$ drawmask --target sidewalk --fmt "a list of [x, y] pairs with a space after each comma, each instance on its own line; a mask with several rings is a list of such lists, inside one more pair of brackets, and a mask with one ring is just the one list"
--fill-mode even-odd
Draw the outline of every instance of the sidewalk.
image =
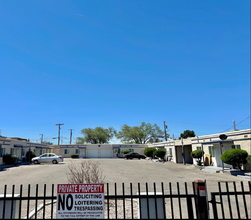
[[232, 175], [240, 178], [251, 179], [251, 172], [247, 171], [241, 171], [233, 169], [225, 168], [223, 173], [222, 171], [222, 167], [209, 166], [199, 167], [194, 165], [194, 167], [201, 170], [202, 171], [212, 173], [222, 173]]
[[0, 165], [0, 171], [4, 171], [9, 168], [14, 167], [16, 167], [24, 165], [29, 165], [32, 163], [26, 162], [20, 162], [22, 163], [18, 163], [10, 165]]

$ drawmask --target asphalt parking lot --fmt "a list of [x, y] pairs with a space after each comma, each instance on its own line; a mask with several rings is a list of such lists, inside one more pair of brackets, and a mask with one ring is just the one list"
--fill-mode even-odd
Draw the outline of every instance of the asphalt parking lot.
[[67, 183], [67, 178], [66, 173], [68, 166], [71, 162], [79, 164], [84, 160], [96, 163], [99, 163], [105, 177], [105, 183], [112, 185], [117, 182], [118, 189], [124, 182], [126, 189], [129, 189], [130, 182], [131, 183], [136, 186], [134, 188], [137, 192], [137, 183], [141, 183], [144, 187], [147, 182], [150, 188], [152, 188], [154, 181], [158, 186], [162, 182], [167, 185], [171, 182], [175, 187], [178, 181], [181, 187], [184, 186], [184, 182], [188, 182], [188, 187], [194, 180], [206, 180], [209, 192], [218, 189], [217, 182], [224, 182], [226, 181], [231, 182], [235, 181], [238, 182], [243, 181], [245, 185], [248, 181], [248, 179], [243, 179], [224, 173], [210, 173], [194, 168], [194, 166], [190, 164], [185, 165], [181, 164], [177, 164], [170, 162], [161, 163], [135, 159], [131, 160], [127, 160], [118, 158], [114, 159], [77, 159], [65, 158], [63, 163], [56, 164], [22, 165], [23, 166], [9, 168], [5, 171], [0, 171], [0, 195], [3, 191], [5, 183], [10, 190], [12, 185], [18, 186], [22, 183], [24, 190], [27, 189], [27, 185], [35, 186], [37, 183], [40, 186], [46, 185], [51, 186], [52, 184]]
[[[185, 165], [181, 164], [177, 164], [170, 162], [161, 163], [138, 159], [128, 160], [118, 158], [112, 159], [76, 159], [66, 158], [63, 163], [53, 164], [24, 165], [16, 167], [12, 167], [0, 172], [0, 194], [3, 194], [5, 185], [7, 185], [7, 193], [11, 195], [13, 185], [15, 185], [15, 194], [19, 194], [21, 183], [23, 189], [22, 196], [28, 196], [28, 184], [30, 184], [30, 195], [35, 197], [36, 187], [38, 187], [38, 196], [44, 196], [44, 187], [46, 183], [46, 195], [52, 195], [52, 184], [54, 184], [54, 195], [56, 195], [56, 188], [57, 184], [68, 183], [66, 174], [69, 164], [74, 163], [79, 166], [82, 161], [89, 161], [95, 163], [99, 163], [105, 177], [104, 182], [105, 183], [109, 183], [109, 194], [115, 194], [114, 189], [115, 182], [117, 189], [117, 195], [122, 194], [122, 184], [124, 184], [125, 194], [130, 194], [130, 184], [132, 184], [132, 193], [135, 194], [138, 192], [138, 183], [140, 183], [140, 192], [146, 192], [146, 182], [148, 185], [148, 192], [154, 192], [154, 183], [156, 183], [156, 192], [162, 192], [161, 183], [163, 182], [165, 194], [170, 194], [170, 184], [171, 182], [172, 193], [177, 194], [179, 184], [179, 193], [185, 194], [185, 182], [187, 183], [188, 193], [193, 193], [192, 182], [196, 180], [206, 180], [208, 194], [210, 197], [210, 192], [218, 192], [218, 182], [228, 182], [230, 187], [229, 189], [233, 188], [233, 182], [236, 182], [237, 190], [240, 189], [240, 182], [243, 181], [245, 190], [248, 190], [248, 179], [243, 179], [224, 173], [211, 173], [199, 169], [190, 164]], [[23, 202], [22, 211], [22, 218], [27, 216], [26, 207], [26, 202]], [[35, 204], [34, 202], [30, 204], [30, 211], [34, 210]], [[186, 203], [181, 204], [182, 209], [186, 209]], [[107, 184], [105, 186], [105, 195], [107, 192]]]

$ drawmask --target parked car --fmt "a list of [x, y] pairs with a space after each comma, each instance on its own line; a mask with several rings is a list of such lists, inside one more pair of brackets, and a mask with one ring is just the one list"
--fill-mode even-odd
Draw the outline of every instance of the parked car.
[[47, 154], [43, 154], [37, 157], [32, 158], [32, 163], [36, 164], [43, 163], [51, 163], [56, 164], [60, 162], [63, 162], [63, 157], [60, 155], [58, 155], [54, 153], [45, 153]]
[[125, 158], [128, 159], [138, 158], [139, 159], [144, 159], [147, 157], [144, 155], [142, 155], [138, 153], [130, 152], [126, 154], [125, 153]]

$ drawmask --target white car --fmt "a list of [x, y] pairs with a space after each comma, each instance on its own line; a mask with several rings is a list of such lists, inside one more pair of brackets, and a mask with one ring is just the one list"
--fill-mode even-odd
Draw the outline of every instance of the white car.
[[60, 155], [58, 155], [54, 153], [45, 153], [47, 154], [43, 154], [37, 157], [32, 158], [32, 163], [36, 164], [43, 163], [51, 163], [56, 164], [60, 162], [63, 162], [63, 157]]

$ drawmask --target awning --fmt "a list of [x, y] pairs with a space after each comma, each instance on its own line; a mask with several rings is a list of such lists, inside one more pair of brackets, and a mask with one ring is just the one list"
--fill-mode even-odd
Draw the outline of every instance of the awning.
[[221, 144], [219, 143], [224, 144], [233, 144], [233, 140], [229, 139], [230, 140], [215, 140], [207, 142], [195, 143], [198, 144], [203, 144], [201, 145], [206, 144]]
[[19, 144], [15, 144], [14, 147], [18, 147], [19, 148], [24, 146], [20, 144]]
[[152, 146], [155, 148], [165, 148], [165, 146]]
[[120, 148], [120, 146], [113, 146], [113, 148]]

